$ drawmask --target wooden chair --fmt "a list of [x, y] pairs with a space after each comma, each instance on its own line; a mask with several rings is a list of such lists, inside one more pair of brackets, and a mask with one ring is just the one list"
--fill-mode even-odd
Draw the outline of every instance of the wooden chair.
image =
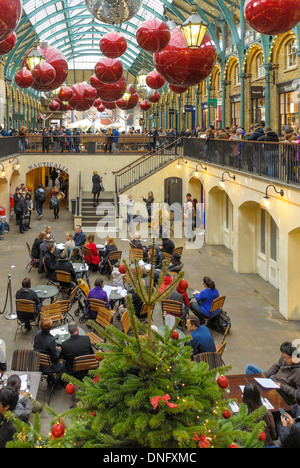
[[230, 322], [227, 326], [222, 338], [222, 341], [220, 345], [222, 345], [224, 343], [227, 336], [230, 330], [231, 326]]
[[66, 292], [69, 296], [71, 291], [71, 290], [74, 286], [72, 282], [71, 275], [70, 273], [64, 271], [56, 270], [56, 279], [59, 286], [60, 293], [64, 294], [62, 293]]
[[131, 261], [135, 259], [139, 260], [143, 260], [143, 257], [144, 253], [142, 249], [132, 248], [129, 251], [129, 261]]
[[39, 318], [39, 314], [37, 310], [36, 303], [33, 301], [25, 300], [21, 299], [17, 299], [16, 301], [17, 323], [17, 327], [14, 339], [15, 342], [18, 333], [22, 331], [25, 326], [25, 322], [29, 322], [32, 327], [38, 328]]
[[94, 354], [90, 355], [79, 356], [74, 358], [73, 369], [74, 373], [79, 373], [77, 372], [93, 370], [98, 369], [99, 363], [96, 359]]
[[176, 318], [181, 318], [183, 310], [182, 309], [182, 303], [177, 301], [167, 299], [162, 301], [162, 315], [163, 323], [165, 323], [166, 315], [170, 315], [175, 317]]
[[18, 349], [13, 352], [11, 367], [11, 370], [16, 371], [27, 371], [38, 372], [40, 368], [40, 353], [29, 349]]
[[128, 311], [126, 310], [123, 314], [121, 319], [121, 323], [123, 328], [124, 333], [127, 335], [131, 328], [131, 323], [129, 317]]
[[[103, 301], [97, 299], [93, 299], [89, 298], [88, 300], [90, 311], [97, 314], [95, 321], [97, 323], [102, 327], [105, 328], [110, 324], [115, 311], [111, 311], [106, 308], [106, 303]], [[86, 333], [86, 336], [89, 336], [92, 346], [96, 347], [105, 341], [93, 331], [90, 332]]]
[[219, 309], [221, 310], [224, 304], [226, 297], [227, 296], [221, 296], [217, 298], [213, 301], [210, 311], [209, 315], [210, 316], [206, 319], [205, 324], [208, 328], [210, 326], [210, 322], [212, 323], [216, 316], [212, 317], [213, 313], [214, 312]]
[[204, 353], [201, 353], [197, 355], [194, 356], [194, 360], [197, 362], [205, 362], [209, 365], [209, 369], [211, 370], [220, 367], [224, 366], [224, 363], [222, 359], [221, 355], [216, 352], [208, 352]]
[[113, 262], [121, 260], [122, 255], [122, 251], [118, 251], [118, 250], [116, 251], [111, 251], [109, 254], [108, 261], [110, 272], [110, 274], [113, 269], [112, 261]]
[[[136, 317], [140, 320], [143, 321], [147, 320], [148, 315], [147, 314], [147, 308], [146, 304], [143, 304], [140, 314], [140, 317]], [[151, 312], [151, 315], [153, 319], [154, 306], [153, 305]]]
[[29, 262], [26, 267], [27, 270], [29, 268], [28, 272], [30, 273], [31, 269], [33, 268], [37, 268], [39, 263], [39, 259], [35, 259], [32, 257], [31, 250], [30, 246], [28, 242], [26, 242], [26, 243], [28, 254], [30, 258]]
[[171, 254], [167, 253], [168, 252], [163, 252], [164, 258], [164, 259], [168, 260], [169, 263], [171, 259]]
[[40, 372], [42, 372], [42, 378], [41, 380], [47, 379], [48, 387], [50, 391], [49, 392], [48, 405], [50, 405], [51, 396], [54, 389], [57, 384], [61, 384], [62, 383], [62, 379], [61, 378], [62, 372], [54, 372], [52, 369], [52, 365], [51, 361], [50, 356], [42, 353], [38, 353], [40, 354]]
[[[57, 322], [66, 323], [66, 317], [65, 315], [66, 311], [65, 302], [68, 302], [66, 301], [59, 301], [43, 307], [42, 306], [41, 313], [41, 320], [50, 319], [53, 323]], [[68, 308], [68, 303], [67, 306]]]
[[177, 253], [178, 254], [181, 256], [182, 256], [183, 248], [184, 247], [176, 247], [175, 249], [174, 247], [173, 253]]

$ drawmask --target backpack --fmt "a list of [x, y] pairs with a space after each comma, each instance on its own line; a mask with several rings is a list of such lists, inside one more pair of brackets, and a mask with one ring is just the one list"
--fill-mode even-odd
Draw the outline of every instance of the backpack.
[[222, 334], [224, 334], [226, 330], [228, 325], [229, 325], [229, 331], [231, 327], [231, 320], [230, 318], [224, 310], [221, 310], [219, 314], [214, 318], [209, 321], [209, 328], [210, 328]]
[[58, 201], [57, 196], [56, 198], [55, 196], [51, 198], [50, 202], [50, 206], [49, 206], [51, 210], [59, 207], [59, 199]]

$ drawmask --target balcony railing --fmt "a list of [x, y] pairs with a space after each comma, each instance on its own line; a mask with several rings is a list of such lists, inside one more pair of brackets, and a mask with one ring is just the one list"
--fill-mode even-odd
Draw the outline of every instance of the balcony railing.
[[16, 154], [19, 152], [19, 137], [15, 137], [11, 136], [9, 137], [1, 137], [0, 140], [0, 158], [2, 158]]
[[213, 139], [207, 140], [200, 138], [184, 138], [184, 156], [214, 164], [224, 166], [257, 175], [270, 177], [288, 183], [300, 183], [300, 144], [281, 142], [277, 143], [269, 142], [245, 141]]

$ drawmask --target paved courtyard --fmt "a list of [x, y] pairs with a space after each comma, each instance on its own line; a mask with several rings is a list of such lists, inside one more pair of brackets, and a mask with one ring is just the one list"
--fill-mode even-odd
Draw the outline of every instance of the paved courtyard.
[[[226, 248], [205, 245], [198, 249], [184, 249], [182, 259], [184, 266], [185, 278], [193, 289], [201, 289], [203, 276], [209, 276], [213, 278], [221, 295], [226, 295], [225, 308], [232, 320], [232, 328], [227, 340], [227, 344], [223, 357], [226, 365], [232, 365], [229, 373], [234, 374], [244, 373], [245, 368], [248, 363], [254, 363], [265, 370], [278, 359], [280, 354], [279, 347], [283, 341], [292, 341], [300, 338], [300, 322], [288, 322], [278, 313], [278, 291], [272, 286], [257, 275], [237, 274], [232, 268], [232, 256]], [[0, 256], [1, 260], [0, 279], [0, 338], [5, 339], [8, 368], [10, 368], [13, 349], [22, 348], [32, 348], [32, 334], [19, 334], [15, 342], [13, 342], [16, 328], [16, 320], [9, 320], [5, 317], [9, 311], [9, 303], [3, 315], [8, 276], [12, 274], [12, 283], [13, 305], [16, 291], [20, 288], [22, 279], [28, 275], [26, 268], [29, 258], [26, 245], [26, 240], [31, 246], [37, 234], [47, 226], [51, 226], [57, 242], [64, 242], [66, 232], [73, 232], [73, 223], [72, 216], [66, 209], [62, 209], [58, 220], [53, 220], [53, 212], [46, 209], [43, 217], [39, 222], [35, 211], [32, 217], [31, 230], [20, 236], [14, 218], [10, 224], [11, 231], [0, 242]], [[67, 409], [72, 402], [72, 397], [68, 396], [62, 388], [54, 391], [51, 401], [51, 407], [58, 413]], [[46, 283], [45, 275], [39, 275], [36, 269], [32, 269], [30, 275], [33, 286]], [[117, 247], [123, 252], [123, 257], [128, 259], [129, 243], [116, 238]], [[43, 403], [47, 403], [47, 384], [43, 382], [38, 393], [38, 400]], [[42, 426], [44, 433], [48, 432], [51, 418], [45, 410], [42, 414]], [[154, 325], [162, 325], [161, 309], [157, 308], [154, 313]], [[98, 274], [92, 273], [90, 277], [91, 286]], [[214, 333], [216, 343], [220, 342], [221, 334]], [[176, 246], [183, 245], [180, 239], [175, 239]], [[96, 243], [104, 243], [104, 239], [97, 238]], [[115, 321], [116, 326], [120, 328], [120, 322]], [[105, 276], [106, 283], [111, 284]], [[85, 324], [81, 327], [86, 329]]]

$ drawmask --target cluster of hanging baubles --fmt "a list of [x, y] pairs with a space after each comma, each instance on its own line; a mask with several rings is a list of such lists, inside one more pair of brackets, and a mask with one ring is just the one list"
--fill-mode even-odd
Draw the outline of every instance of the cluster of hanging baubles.
[[[39, 91], [52, 92], [61, 88], [49, 106], [50, 110], [73, 110], [83, 111], [95, 106], [101, 113], [106, 109], [121, 109], [128, 110], [137, 106], [141, 97], [140, 109], [148, 110], [151, 104], [160, 101], [159, 90], [167, 83], [174, 93], [184, 93], [189, 87], [197, 85], [208, 77], [214, 68], [217, 58], [216, 47], [209, 34], [205, 32], [198, 47], [189, 47], [181, 26], [171, 28], [160, 19], [154, 18], [143, 22], [136, 31], [136, 39], [139, 46], [148, 53], [153, 54], [154, 70], [144, 76], [145, 82], [136, 89], [127, 85], [120, 57], [126, 52], [127, 44], [125, 37], [116, 31], [108, 32], [100, 41], [100, 50], [103, 55], [95, 66], [95, 71], [89, 83], [78, 83], [70, 87], [64, 85], [68, 72], [68, 64], [64, 56], [58, 49], [43, 43], [36, 47], [43, 59], [35, 63], [30, 60], [30, 50], [22, 61], [22, 69], [15, 74], [15, 83], [22, 88], [32, 88]], [[283, 34], [296, 26], [300, 20], [299, 0], [245, 0], [244, 11], [245, 19], [254, 30], [262, 34], [271, 35]], [[22, 14], [22, 0], [0, 0], [0, 55], [6, 55], [16, 47], [17, 39], [15, 32]], [[120, 3], [103, 2], [101, 8], [92, 9], [93, 3], [86, 0], [87, 8], [102, 21], [115, 24], [115, 16], [124, 12], [120, 22], [128, 20], [127, 15], [134, 16], [141, 5], [141, 1], [124, 0]], [[108, 13], [107, 18], [102, 18], [105, 4]], [[128, 9], [124, 6], [127, 2]]]

